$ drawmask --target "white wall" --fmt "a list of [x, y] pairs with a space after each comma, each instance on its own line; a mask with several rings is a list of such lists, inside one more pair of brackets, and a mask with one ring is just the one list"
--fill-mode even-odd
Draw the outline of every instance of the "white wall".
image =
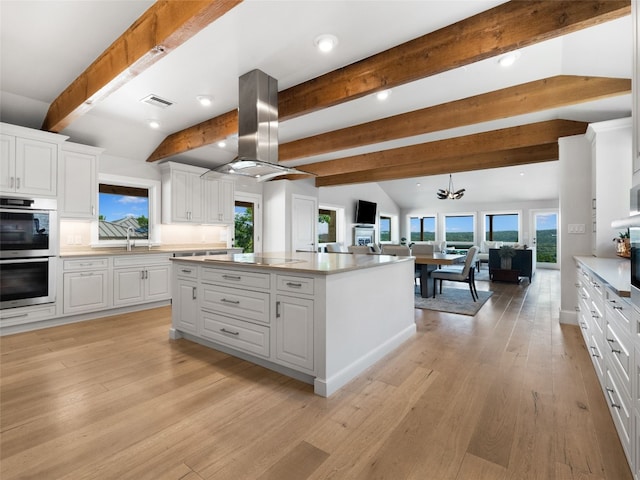
[[[392, 222], [392, 243], [399, 243], [400, 237], [400, 210], [398, 206], [377, 183], [368, 183], [364, 184], [359, 184], [319, 188], [319, 204], [324, 205], [336, 206], [344, 208], [345, 214], [345, 242], [347, 246], [353, 244], [353, 227], [357, 224], [354, 222], [355, 216], [355, 207], [358, 200], [364, 200], [377, 203], [377, 214], [380, 215], [395, 217], [396, 222]], [[379, 226], [376, 224], [375, 228], [376, 232], [376, 242], [379, 238]]]
[[[559, 139], [560, 175], [559, 182], [560, 190], [559, 253], [561, 273], [561, 291], [560, 322], [577, 324], [576, 310], [577, 304], [577, 297], [575, 287], [576, 266], [573, 256], [591, 255], [591, 231], [589, 227], [592, 223], [591, 182], [591, 144], [583, 134]], [[568, 224], [582, 224], [586, 226], [585, 233], [568, 233]]]

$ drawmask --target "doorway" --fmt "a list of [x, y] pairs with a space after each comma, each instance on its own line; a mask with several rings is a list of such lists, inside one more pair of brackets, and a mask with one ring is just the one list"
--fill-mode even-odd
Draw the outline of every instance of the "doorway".
[[532, 211], [532, 229], [533, 233], [532, 240], [536, 253], [536, 266], [543, 268], [558, 268], [558, 210], [541, 210], [539, 211]]
[[233, 247], [242, 248], [243, 253], [253, 253], [262, 251], [262, 245], [261, 241], [262, 233], [261, 195], [243, 193], [237, 193], [235, 197], [234, 220], [234, 230]]

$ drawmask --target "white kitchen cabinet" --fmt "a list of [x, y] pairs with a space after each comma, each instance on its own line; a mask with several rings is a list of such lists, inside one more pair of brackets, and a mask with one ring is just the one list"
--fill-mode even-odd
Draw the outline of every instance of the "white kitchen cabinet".
[[62, 145], [61, 159], [59, 169], [59, 214], [61, 218], [87, 219], [92, 220], [97, 219], [98, 181], [98, 162], [103, 149], [71, 143], [66, 143]]
[[205, 201], [206, 223], [211, 224], [232, 224], [234, 221], [234, 199], [235, 185], [232, 180], [220, 178], [207, 178], [205, 181]]
[[0, 160], [0, 187], [3, 193], [12, 193], [34, 195], [46, 197], [55, 197], [57, 193], [57, 174], [58, 144], [36, 140], [9, 136], [2, 133], [2, 156]]
[[113, 306], [120, 306], [164, 300], [171, 298], [171, 266], [168, 255], [129, 255], [114, 257], [113, 282]]
[[314, 368], [314, 303], [312, 299], [283, 295], [276, 295], [276, 311], [275, 328], [276, 344], [275, 355], [278, 362], [283, 364], [312, 372]]
[[63, 314], [70, 314], [85, 313], [109, 308], [109, 278], [108, 259], [104, 257], [90, 257], [92, 258], [72, 259], [64, 260], [63, 265]]
[[176, 265], [177, 269], [172, 288], [172, 328], [194, 334], [198, 333], [198, 321], [199, 316], [197, 271], [197, 267], [189, 267], [181, 265]]
[[162, 174], [162, 223], [187, 223], [200, 224], [205, 223], [204, 204], [204, 182], [200, 176], [207, 171], [201, 168], [167, 162], [161, 166]]

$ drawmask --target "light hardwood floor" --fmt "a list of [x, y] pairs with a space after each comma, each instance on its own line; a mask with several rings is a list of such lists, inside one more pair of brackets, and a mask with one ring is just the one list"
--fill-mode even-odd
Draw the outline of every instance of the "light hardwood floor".
[[180, 479], [189, 480], [212, 479], [492, 479], [632, 479], [578, 327], [558, 325], [559, 272], [539, 270], [530, 286], [479, 282], [478, 289], [494, 289], [494, 295], [475, 317], [416, 310], [418, 335], [328, 399], [313, 395], [311, 386], [184, 340], [169, 341], [170, 308], [162, 308], [1, 338], [0, 417], [0, 479]]

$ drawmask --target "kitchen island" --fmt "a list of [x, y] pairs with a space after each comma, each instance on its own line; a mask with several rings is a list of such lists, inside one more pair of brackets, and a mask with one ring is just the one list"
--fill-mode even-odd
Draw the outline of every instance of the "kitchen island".
[[398, 257], [382, 255], [356, 255], [332, 253], [288, 252], [290, 253], [226, 255], [174, 258], [171, 339], [185, 338], [253, 362], [314, 385], [315, 394], [329, 396], [415, 334], [414, 309], [414, 262], [412, 257]]

